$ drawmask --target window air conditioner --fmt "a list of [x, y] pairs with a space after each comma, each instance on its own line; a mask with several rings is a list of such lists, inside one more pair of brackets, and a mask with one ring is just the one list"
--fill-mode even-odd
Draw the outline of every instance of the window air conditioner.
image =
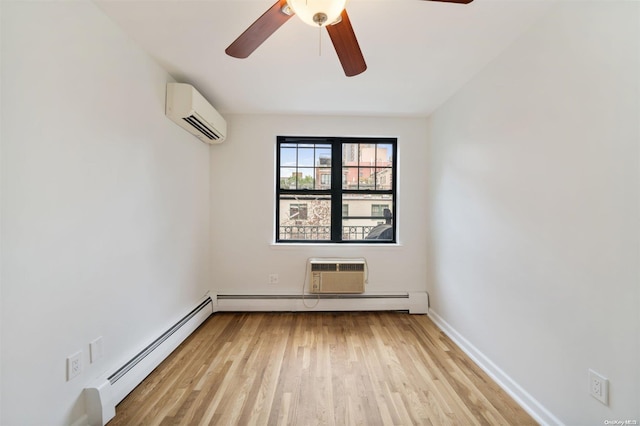
[[197, 137], [202, 141], [211, 144], [221, 143], [225, 140], [227, 133], [227, 124], [225, 120], [203, 96], [192, 86], [188, 84], [178, 83], [168, 83], [167, 86], [165, 111], [166, 116], [183, 128]]
[[348, 259], [337, 259], [313, 258], [309, 259], [310, 277], [310, 293], [363, 293], [366, 279], [366, 262], [364, 258]]

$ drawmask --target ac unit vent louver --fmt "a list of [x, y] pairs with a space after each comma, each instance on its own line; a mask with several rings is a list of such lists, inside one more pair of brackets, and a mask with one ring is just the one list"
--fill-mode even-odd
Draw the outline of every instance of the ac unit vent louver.
[[362, 263], [355, 263], [351, 264], [339, 264], [337, 268], [341, 271], [359, 271], [364, 272], [364, 266], [366, 266]]
[[312, 263], [311, 266], [312, 271], [337, 271], [337, 267], [338, 265], [334, 263]]
[[366, 279], [366, 264], [365, 260], [361, 258], [355, 259], [328, 259], [314, 258], [309, 260], [311, 273], [310, 290], [311, 293], [363, 293]]
[[220, 135], [209, 129], [194, 115], [190, 115], [189, 117], [182, 118], [188, 123], [202, 133], [211, 140], [217, 141], [220, 137]]

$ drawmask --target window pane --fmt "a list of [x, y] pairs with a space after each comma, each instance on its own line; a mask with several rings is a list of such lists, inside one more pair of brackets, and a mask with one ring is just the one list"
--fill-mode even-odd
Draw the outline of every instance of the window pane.
[[298, 166], [314, 166], [314, 149], [312, 148], [299, 148], [298, 151]]
[[375, 172], [375, 178], [376, 190], [392, 190], [392, 168], [377, 168]]
[[280, 168], [280, 189], [296, 189], [296, 179], [295, 168]]
[[296, 167], [296, 162], [297, 150], [294, 148], [280, 148], [280, 166], [289, 166]]
[[358, 167], [343, 167], [342, 171], [343, 181], [343, 189], [358, 189]]
[[327, 190], [331, 188], [331, 168], [316, 168], [316, 189], [320, 189]]
[[391, 144], [379, 144], [377, 149], [377, 153], [376, 164], [378, 166], [389, 167], [393, 165], [393, 148]]
[[349, 212], [347, 219], [343, 214], [342, 235], [344, 241], [363, 240], [371, 239], [378, 240], [393, 240], [393, 219], [392, 215], [393, 203], [393, 196], [389, 194], [380, 195], [362, 194], [344, 194], [343, 199], [343, 212], [346, 204]]
[[331, 167], [331, 148], [329, 147], [327, 148], [320, 145], [316, 150], [316, 161], [315, 165], [318, 166]]
[[346, 144], [342, 144], [342, 166], [357, 166], [358, 162], [358, 144], [344, 143]]
[[375, 168], [360, 168], [358, 172], [359, 176], [359, 185], [358, 189], [362, 189], [371, 190], [375, 189]]
[[[330, 240], [331, 236], [331, 205], [330, 196], [300, 196], [280, 195], [279, 210], [280, 214], [278, 231], [280, 240]], [[302, 209], [306, 210], [306, 217], [302, 218]]]
[[314, 189], [314, 178], [313, 174], [315, 169], [311, 168], [299, 168], [297, 172], [297, 189]]
[[376, 144], [360, 144], [360, 157], [359, 166], [371, 166], [375, 165], [376, 157]]

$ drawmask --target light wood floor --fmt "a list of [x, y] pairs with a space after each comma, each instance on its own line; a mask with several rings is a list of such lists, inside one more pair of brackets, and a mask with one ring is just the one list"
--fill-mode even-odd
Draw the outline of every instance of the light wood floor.
[[389, 312], [367, 313], [215, 313], [117, 407], [116, 416], [108, 425], [319, 425], [532, 425], [536, 423], [433, 324], [428, 316]]

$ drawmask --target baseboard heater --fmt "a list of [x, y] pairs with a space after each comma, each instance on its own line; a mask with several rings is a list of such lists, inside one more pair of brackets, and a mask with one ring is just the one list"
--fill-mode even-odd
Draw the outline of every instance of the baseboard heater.
[[397, 292], [391, 293], [334, 294], [278, 294], [260, 295], [238, 294], [217, 294], [217, 311], [224, 312], [279, 311], [406, 311], [410, 313], [423, 314], [428, 312], [428, 296], [426, 292]]
[[214, 302], [208, 295], [203, 301], [165, 332], [127, 362], [115, 369], [111, 374], [98, 380], [94, 385], [84, 389], [88, 421], [91, 426], [98, 425], [103, 426], [115, 416], [115, 407], [137, 386], [174, 350], [201, 324], [214, 312]]

